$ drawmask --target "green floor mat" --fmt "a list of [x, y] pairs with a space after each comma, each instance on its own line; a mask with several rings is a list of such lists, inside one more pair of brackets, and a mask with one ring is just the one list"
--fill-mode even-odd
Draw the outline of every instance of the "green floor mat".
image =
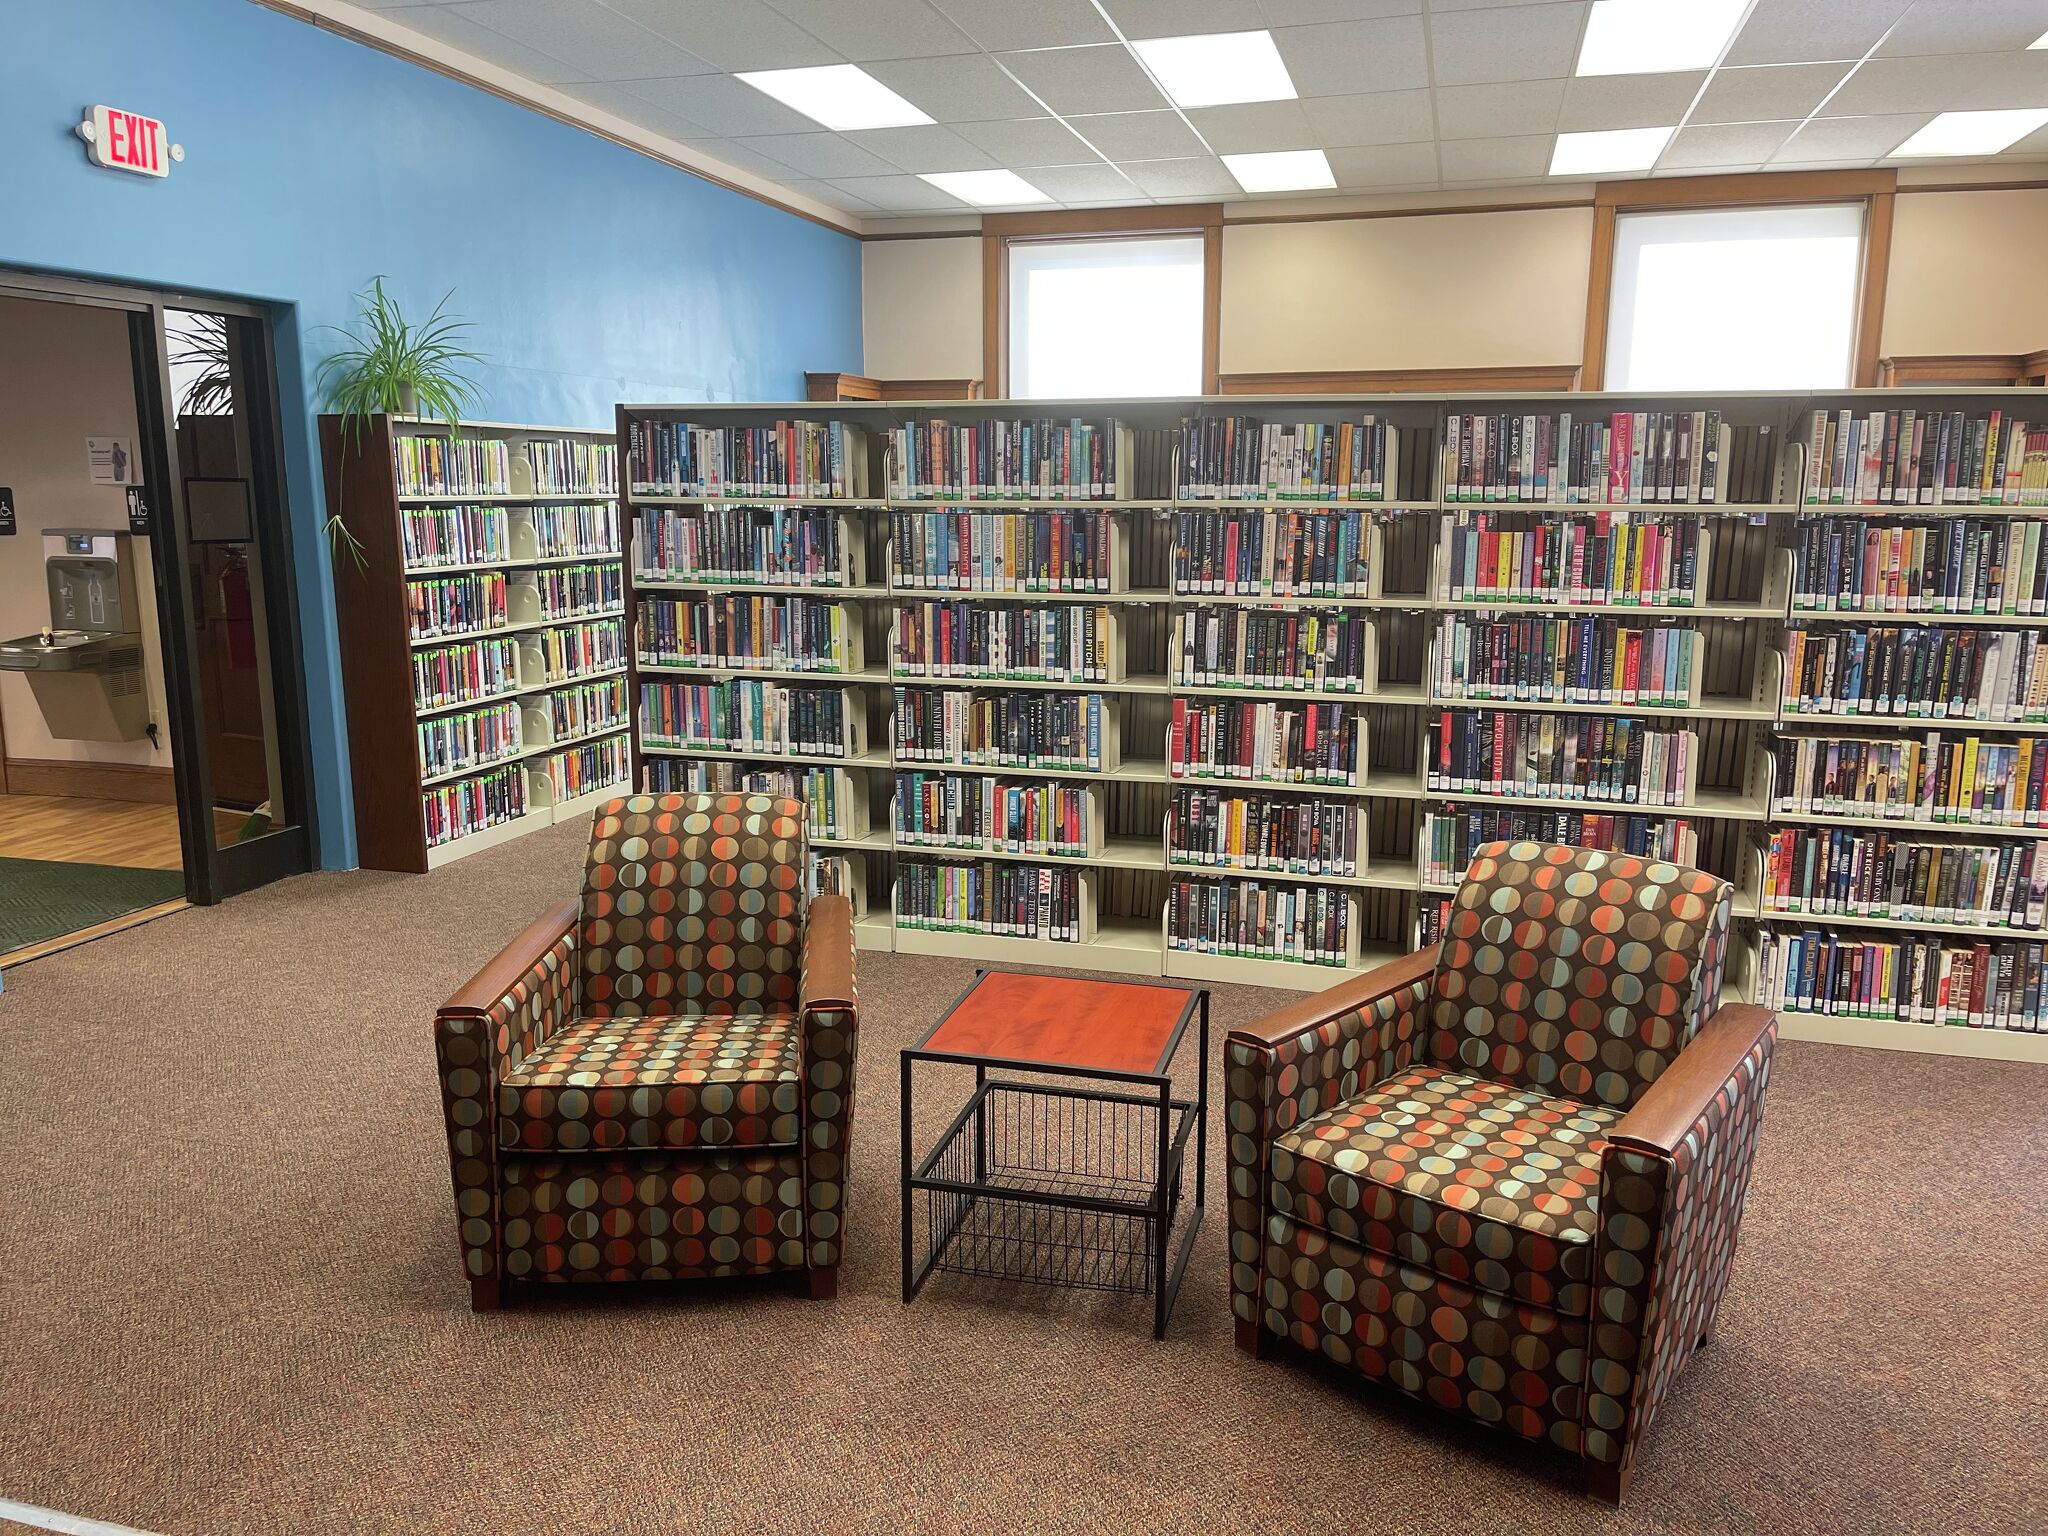
[[115, 917], [182, 896], [186, 888], [182, 871], [137, 869], [105, 865], [0, 857], [0, 955], [87, 928]]

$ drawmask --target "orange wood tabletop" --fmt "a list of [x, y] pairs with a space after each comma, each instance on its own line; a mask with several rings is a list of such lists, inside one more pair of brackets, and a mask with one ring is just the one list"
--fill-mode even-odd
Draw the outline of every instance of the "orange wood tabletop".
[[930, 1051], [1045, 1063], [1086, 1070], [1146, 1073], [1157, 1071], [1179, 1017], [1197, 989], [1035, 975], [997, 971], [986, 974], [919, 1048]]

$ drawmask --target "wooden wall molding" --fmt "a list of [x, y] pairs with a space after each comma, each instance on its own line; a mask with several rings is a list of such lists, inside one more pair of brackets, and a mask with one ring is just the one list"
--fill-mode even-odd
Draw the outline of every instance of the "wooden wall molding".
[[58, 759], [7, 758], [4, 768], [7, 793], [173, 805], [177, 802], [175, 782], [170, 766], [104, 763]]
[[2048, 384], [2048, 348], [2025, 354], [1950, 354], [1885, 357], [1879, 361], [1879, 387], [1894, 388], [1917, 385], [2041, 387]]
[[911, 401], [981, 399], [982, 381], [977, 378], [953, 378], [883, 379], [841, 372], [806, 372], [807, 401]]
[[1569, 391], [1576, 388], [1580, 370], [1576, 364], [1530, 366], [1245, 373], [1221, 375], [1217, 392], [1223, 395], [1299, 394], [1320, 395], [1417, 393], [1440, 394], [1498, 391]]

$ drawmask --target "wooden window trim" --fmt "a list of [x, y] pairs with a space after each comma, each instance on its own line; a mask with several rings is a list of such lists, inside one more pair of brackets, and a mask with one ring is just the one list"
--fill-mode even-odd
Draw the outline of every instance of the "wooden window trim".
[[991, 398], [1008, 399], [1009, 249], [1012, 241], [1086, 240], [1200, 234], [1204, 240], [1203, 355], [1202, 393], [1217, 394], [1220, 328], [1222, 204], [1197, 204], [987, 215], [982, 218], [984, 383]]
[[1604, 388], [1617, 214], [1626, 211], [1789, 206], [1853, 202], [1864, 205], [1865, 220], [1851, 386], [1870, 387], [1876, 384], [1890, 254], [1895, 195], [1900, 191], [1894, 170], [1739, 174], [1597, 183], [1581, 377], [1587, 390]]
[[1406, 393], [1453, 395], [1488, 392], [1570, 391], [1578, 387], [1579, 367], [1568, 365], [1552, 365], [1246, 373], [1221, 375], [1216, 393], [1227, 395], [1372, 395]]

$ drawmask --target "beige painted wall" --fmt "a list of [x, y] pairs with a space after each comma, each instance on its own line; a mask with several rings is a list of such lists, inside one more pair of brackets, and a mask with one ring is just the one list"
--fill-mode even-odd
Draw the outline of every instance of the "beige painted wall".
[[1895, 197], [1893, 246], [1881, 347], [1882, 355], [2021, 353], [2048, 346], [2048, 189], [1914, 193]]
[[862, 249], [864, 372], [874, 378], [980, 378], [982, 374], [982, 241], [979, 236], [864, 242]]

